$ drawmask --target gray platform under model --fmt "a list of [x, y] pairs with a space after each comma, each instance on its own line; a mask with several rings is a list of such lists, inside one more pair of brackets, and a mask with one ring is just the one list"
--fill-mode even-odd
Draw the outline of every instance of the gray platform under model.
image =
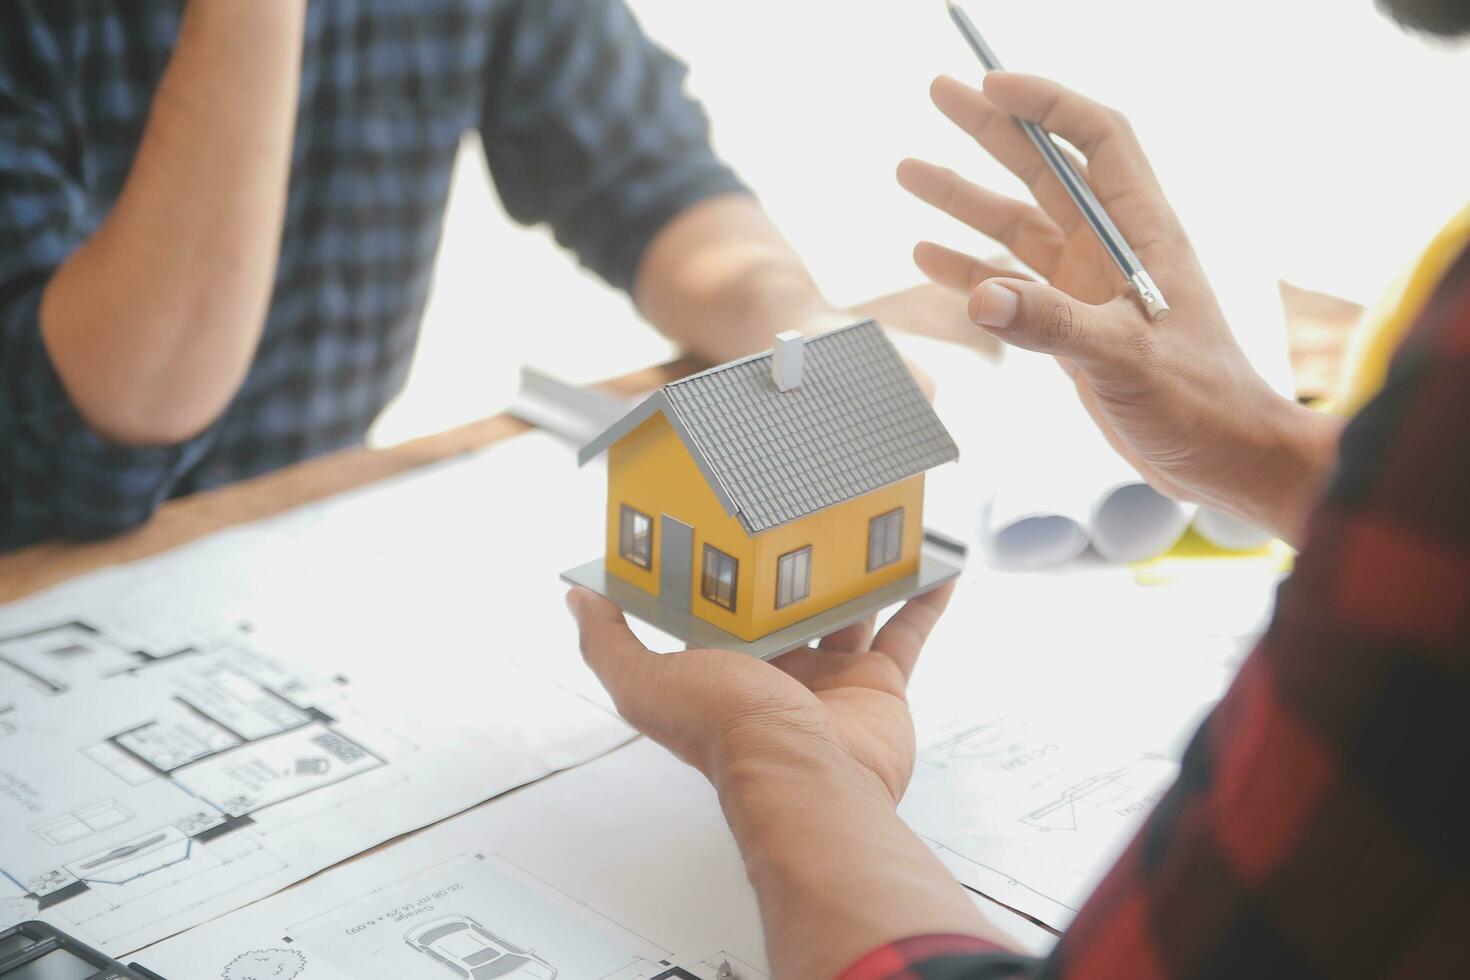
[[627, 613], [696, 648], [728, 649], [766, 660], [815, 641], [888, 606], [926, 592], [959, 576], [963, 570], [963, 550], [937, 535], [926, 534], [917, 572], [754, 641], [746, 641], [690, 614], [680, 612], [661, 602], [659, 598], [608, 573], [602, 558], [562, 573], [562, 580], [588, 589], [609, 599]]

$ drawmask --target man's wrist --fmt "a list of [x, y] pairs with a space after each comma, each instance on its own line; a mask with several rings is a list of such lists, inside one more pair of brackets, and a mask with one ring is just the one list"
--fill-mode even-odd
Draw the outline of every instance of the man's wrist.
[[1262, 462], [1257, 480], [1251, 489], [1253, 496], [1239, 508], [1246, 519], [1268, 530], [1294, 545], [1301, 543], [1308, 517], [1324, 490], [1337, 463], [1337, 446], [1343, 423], [1340, 418], [1302, 406], [1272, 392], [1266, 411], [1260, 415], [1256, 430]]
[[1286, 457], [1289, 470], [1278, 508], [1279, 533], [1289, 542], [1298, 546], [1302, 543], [1308, 519], [1325, 492], [1337, 465], [1340, 439], [1345, 420], [1339, 416], [1323, 412], [1283, 399], [1287, 406], [1282, 416], [1290, 431], [1290, 450]]
[[831, 977], [880, 944], [919, 934], [950, 933], [985, 937], [1004, 943], [929, 848], [900, 820], [892, 793], [882, 779], [833, 745], [829, 748], [792, 742], [780, 751], [731, 756], [712, 769], [722, 805], [760, 902], [773, 963], [783, 976]]
[[708, 775], [726, 808], [745, 806], [752, 799], [768, 803], [770, 795], [783, 793], [791, 787], [806, 787], [800, 795], [817, 786], [857, 797], [869, 797], [892, 810], [897, 802], [879, 775], [861, 765], [839, 747], [817, 736], [794, 735], [789, 738], [770, 742], [757, 748], [728, 743], [723, 744], [712, 753]]

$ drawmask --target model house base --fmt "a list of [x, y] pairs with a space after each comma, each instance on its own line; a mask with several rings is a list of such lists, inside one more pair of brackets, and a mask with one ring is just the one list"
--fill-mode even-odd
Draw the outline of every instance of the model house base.
[[959, 576], [963, 569], [964, 550], [940, 536], [926, 532], [917, 572], [753, 641], [746, 641], [688, 613], [679, 611], [651, 594], [607, 572], [603, 558], [564, 572], [561, 579], [573, 585], [584, 587], [612, 601], [626, 613], [696, 648], [726, 649], [767, 660], [809, 644], [883, 609], [924, 593]]

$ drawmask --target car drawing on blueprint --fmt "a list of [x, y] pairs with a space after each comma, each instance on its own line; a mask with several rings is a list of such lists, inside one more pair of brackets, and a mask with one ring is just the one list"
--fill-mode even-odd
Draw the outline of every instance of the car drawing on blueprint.
[[490, 980], [494, 978], [512, 978], [516, 980], [554, 980], [558, 970], [537, 955], [493, 934], [472, 918], [461, 915], [450, 915], [420, 924], [405, 934], [405, 940], [411, 947], [441, 963], [457, 976], [471, 980]]

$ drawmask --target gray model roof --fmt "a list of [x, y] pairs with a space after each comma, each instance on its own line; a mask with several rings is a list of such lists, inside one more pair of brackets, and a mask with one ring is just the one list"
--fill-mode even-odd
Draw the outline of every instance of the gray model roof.
[[578, 453], [584, 465], [655, 413], [662, 410], [693, 456], [727, 512], [739, 519], [749, 534], [756, 534], [959, 458], [957, 447], [880, 327], [871, 320], [811, 338], [805, 344], [803, 381], [796, 389], [781, 393], [771, 377], [771, 352], [735, 361], [666, 385]]

